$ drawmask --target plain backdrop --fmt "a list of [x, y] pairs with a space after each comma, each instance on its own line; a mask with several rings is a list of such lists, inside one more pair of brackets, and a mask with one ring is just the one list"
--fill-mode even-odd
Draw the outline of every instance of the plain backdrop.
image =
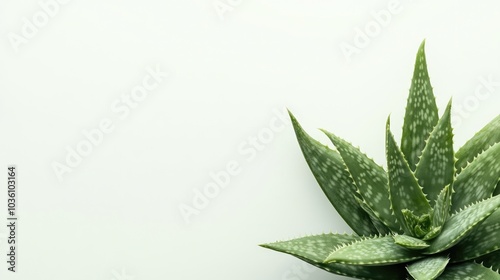
[[[0, 2], [0, 213], [0, 279], [76, 280], [219, 279], [253, 280], [258, 279], [323, 280], [345, 278], [307, 267], [293, 257], [260, 248], [258, 244], [324, 232], [351, 232], [319, 189], [302, 156], [289, 121], [283, 118], [285, 108], [290, 108], [309, 133], [326, 144], [326, 138], [316, 128], [325, 128], [359, 146], [380, 164], [385, 166], [384, 129], [387, 116], [391, 113], [393, 133], [399, 138], [417, 47], [426, 38], [427, 60], [440, 114], [452, 96], [454, 105], [455, 143], [457, 148], [500, 112], [500, 38], [498, 34], [500, 3], [496, 1], [467, 2], [418, 0], [382, 1], [263, 1], [259, 0], [131, 1], [127, 0], [95, 1], [4, 0]], [[14, 163], [18, 169], [18, 273], [6, 271], [7, 166]], [[192, 209], [187, 220], [179, 210]], [[204, 200], [198, 196], [208, 190], [211, 197]], [[74, 156], [78, 148], [86, 155]], [[95, 136], [92, 144], [85, 133]]]

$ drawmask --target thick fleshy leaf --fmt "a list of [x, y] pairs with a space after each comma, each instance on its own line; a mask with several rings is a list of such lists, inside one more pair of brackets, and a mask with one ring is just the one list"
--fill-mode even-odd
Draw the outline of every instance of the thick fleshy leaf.
[[455, 164], [457, 169], [457, 173], [458, 173], [469, 164], [468, 163], [472, 162], [475, 157], [487, 149], [494, 144], [500, 142], [500, 115], [498, 115], [477, 133], [468, 141], [456, 152], [456, 156], [457, 160]]
[[392, 233], [391, 232], [391, 230], [381, 221], [379, 219], [375, 214], [371, 208], [363, 201], [360, 198], [356, 197], [356, 199], [360, 205], [370, 217], [373, 224], [379, 233], [380, 234], [384, 235]]
[[481, 263], [485, 266], [487, 267], [491, 267], [491, 269], [496, 270], [500, 270], [500, 250], [498, 250], [491, 253], [480, 257], [475, 259], [476, 262]]
[[407, 269], [411, 276], [416, 280], [431, 280], [435, 279], [442, 274], [446, 267], [449, 261], [449, 258], [442, 256], [434, 256], [415, 261], [407, 266]]
[[413, 233], [413, 229], [408, 226], [404, 221], [404, 216], [402, 210], [407, 209], [413, 213], [416, 217], [431, 213], [431, 207], [408, 164], [396, 143], [393, 135], [390, 130], [390, 119], [388, 119], [386, 129], [386, 152], [388, 169], [391, 206], [400, 224], [404, 224], [403, 227], [405, 234], [410, 235]]
[[440, 234], [442, 227], [433, 227], [422, 239], [422, 240], [427, 241], [431, 240], [438, 236]]
[[473, 231], [459, 243], [453, 247], [450, 255], [453, 261], [463, 261], [477, 258], [500, 249], [500, 210], [498, 209], [486, 219], [482, 223], [475, 227]]
[[404, 264], [400, 264], [381, 266], [371, 266], [349, 265], [337, 263], [331, 263], [327, 264], [321, 263], [315, 263], [313, 265], [328, 272], [358, 279], [373, 280], [398, 280], [405, 279], [406, 275], [406, 272]]
[[413, 76], [407, 103], [402, 135], [401, 145], [401, 149], [406, 158], [411, 169], [415, 170], [416, 165], [424, 147], [429, 135], [438, 121], [438, 111], [428, 73], [425, 52], [425, 40], [420, 46], [417, 54]]
[[457, 264], [448, 266], [438, 279], [441, 280], [500, 280], [500, 274], [480, 264], [472, 262], [467, 262], [465, 263]]
[[432, 227], [431, 217], [428, 213], [420, 216], [416, 216], [413, 212], [407, 209], [403, 209], [402, 212], [405, 223], [409, 230], [411, 235], [419, 238], [423, 238], [431, 231]]
[[405, 274], [404, 270], [404, 266], [393, 265], [376, 267], [356, 266], [336, 263], [325, 264], [323, 261], [333, 249], [345, 243], [352, 242], [356, 240], [361, 240], [359, 236], [340, 234], [323, 234], [315, 236], [309, 236], [291, 240], [261, 245], [263, 247], [294, 256], [313, 265], [330, 272], [341, 275], [363, 279], [378, 280], [386, 280], [384, 279], [396, 280], [403, 279]]
[[393, 231], [400, 232], [400, 225], [397, 225], [396, 218], [392, 213], [390, 209], [389, 190], [388, 185], [387, 174], [384, 169], [356, 148], [346, 141], [338, 137], [333, 134], [323, 130], [333, 143], [339, 152], [349, 172], [354, 180], [360, 194], [369, 207], [371, 208], [376, 216]]
[[500, 193], [500, 182], [498, 182], [497, 185], [495, 192], [494, 190], [493, 196], [499, 195]]
[[264, 244], [260, 246], [274, 250], [310, 260], [314, 262], [322, 262], [328, 256], [331, 251], [340, 246], [346, 244], [362, 239], [363, 238], [355, 235], [339, 234], [330, 233], [330, 234], [307, 236], [286, 241], [281, 241], [268, 244]]
[[325, 263], [341, 263], [355, 265], [382, 265], [403, 263], [424, 257], [417, 251], [407, 250], [407, 249], [395, 243], [392, 236], [385, 236], [383, 237], [372, 237], [357, 241], [340, 247], [335, 250], [326, 258]]
[[379, 233], [373, 225], [369, 216], [356, 201], [355, 196], [357, 193], [357, 189], [346, 168], [339, 154], [310, 137], [302, 128], [294, 116], [290, 112], [290, 116], [296, 135], [297, 139], [306, 160], [310, 168], [318, 183], [329, 200], [340, 215], [355, 232], [360, 235], [370, 235]]
[[433, 206], [439, 194], [444, 187], [451, 184], [453, 180], [455, 172], [454, 162], [455, 160], [453, 148], [453, 134], [451, 124], [451, 100], [442, 117], [430, 135], [416, 168], [415, 175], [419, 183], [431, 204]]
[[454, 190], [454, 193], [452, 197], [452, 212], [462, 207], [483, 199], [491, 197], [495, 190], [500, 176], [500, 143], [497, 143], [479, 155], [468, 165], [467, 165], [457, 177], [453, 186]]
[[405, 235], [394, 235], [393, 238], [395, 243], [408, 249], [413, 250], [421, 250], [429, 247], [430, 245], [426, 242], [420, 239]]
[[500, 205], [500, 195], [486, 200], [484, 200], [468, 207], [461, 211], [453, 215], [446, 221], [440, 234], [431, 242], [431, 246], [425, 250], [425, 254], [434, 254], [446, 250], [459, 242], [477, 226], [481, 222], [490, 216]]
[[434, 228], [441, 227], [443, 226], [447, 219], [448, 219], [451, 207], [451, 189], [450, 184], [443, 189], [441, 191], [437, 198], [436, 202], [434, 206], [433, 213], [432, 225]]

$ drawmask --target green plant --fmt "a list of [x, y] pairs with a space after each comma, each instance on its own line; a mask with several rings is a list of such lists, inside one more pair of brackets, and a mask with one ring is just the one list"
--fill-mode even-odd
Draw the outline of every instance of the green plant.
[[323, 130], [337, 150], [333, 150], [313, 139], [304, 131], [294, 116], [290, 115], [299, 144], [306, 160], [317, 181], [332, 204], [355, 233], [350, 235], [330, 233], [261, 245], [266, 248], [289, 254], [329, 272], [361, 279], [387, 280], [396, 279], [500, 279], [500, 195], [500, 115], [488, 124], [454, 154], [451, 122], [451, 100], [440, 119], [428, 73], [423, 41], [418, 51], [404, 119], [401, 147], [397, 145], [390, 130], [390, 120], [386, 126], [386, 143], [387, 171], [351, 144], [333, 134]]

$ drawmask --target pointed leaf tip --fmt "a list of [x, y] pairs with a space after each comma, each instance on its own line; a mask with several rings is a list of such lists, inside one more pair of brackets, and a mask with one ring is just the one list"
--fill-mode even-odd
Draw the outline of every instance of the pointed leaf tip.
[[392, 236], [386, 236], [382, 237], [373, 237], [360, 240], [334, 250], [325, 260], [326, 263], [341, 263], [355, 265], [385, 265], [390, 264], [405, 263], [409, 261], [418, 259], [424, 257], [417, 251], [409, 250], [395, 243]]
[[266, 248], [291, 255], [317, 267], [326, 271], [337, 274], [360, 279], [375, 280], [399, 280], [404, 278], [405, 274], [404, 266], [400, 265], [374, 266], [363, 266], [349, 265], [337, 263], [323, 263], [323, 261], [333, 249], [347, 243], [351, 243], [362, 238], [358, 236], [342, 234], [332, 234], [334, 233], [312, 236], [308, 236], [291, 240], [278, 242], [262, 245]]
[[305, 159], [318, 183], [329, 200], [340, 215], [355, 232], [360, 235], [369, 235], [378, 233], [369, 216], [356, 201], [357, 189], [346, 168], [339, 154], [314, 139], [307, 134], [292, 114], [290, 115], [296, 136]]
[[438, 111], [428, 72], [425, 51], [425, 39], [421, 44], [417, 53], [413, 76], [409, 94], [405, 113], [401, 143], [401, 149], [406, 158], [411, 169], [415, 170], [416, 165], [421, 154], [425, 146], [425, 142], [434, 127], [438, 121]]
[[438, 197], [434, 206], [433, 213], [432, 225], [434, 228], [438, 228], [442, 227], [448, 218], [450, 213], [451, 205], [451, 201], [452, 189], [450, 185], [449, 185], [442, 189]]
[[408, 249], [413, 250], [421, 250], [429, 247], [430, 245], [426, 242], [422, 240], [410, 236], [404, 235], [394, 235], [393, 238], [395, 243]]
[[442, 256], [434, 256], [426, 258], [414, 262], [407, 266], [407, 270], [414, 279], [419, 280], [433, 280], [437, 278], [442, 274], [446, 267], [449, 261], [448, 257]]
[[[390, 197], [392, 208], [400, 224], [403, 224], [405, 234], [410, 235], [414, 235], [418, 237], [423, 237], [430, 230], [429, 225], [425, 225], [420, 222], [418, 218], [431, 213], [431, 207], [408, 164], [395, 141], [388, 122], [386, 128], [386, 153], [389, 178]], [[410, 223], [409, 216], [404, 214], [405, 211], [416, 217], [415, 223]]]
[[361, 237], [355, 235], [339, 234], [326, 234], [309, 236], [283, 241], [259, 245], [262, 247], [306, 259], [312, 262], [322, 262], [329, 254], [333, 249], [344, 244], [352, 242], [361, 239]]
[[417, 165], [415, 173], [419, 183], [431, 204], [433, 206], [439, 194], [444, 187], [451, 184], [453, 180], [455, 171], [454, 165], [455, 159], [453, 148], [453, 134], [451, 124], [451, 101], [450, 101], [442, 117], [432, 131], [426, 143], [420, 159]]
[[366, 203], [373, 212], [373, 214], [393, 231], [398, 232], [400, 228], [390, 210], [390, 205], [387, 174], [383, 168], [377, 164], [358, 149], [348, 142], [327, 131], [322, 130], [329, 138], [336, 147], [357, 187], [360, 194]]

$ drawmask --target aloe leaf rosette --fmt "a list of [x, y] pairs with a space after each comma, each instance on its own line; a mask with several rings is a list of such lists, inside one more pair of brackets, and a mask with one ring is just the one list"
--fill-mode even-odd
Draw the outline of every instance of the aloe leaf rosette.
[[309, 136], [291, 112], [290, 116], [300, 148], [311, 171], [328, 199], [340, 215], [353, 230], [353, 234], [339, 234], [335, 233], [315, 235], [260, 245], [266, 248], [291, 255], [319, 268], [335, 274], [361, 279], [415, 279], [419, 280], [442, 279], [500, 279], [500, 195], [500, 115], [495, 118], [455, 152], [451, 119], [452, 101], [439, 115], [427, 68], [424, 41], [418, 50], [405, 113], [401, 143], [397, 142], [392, 132], [389, 118], [385, 127], [385, 145], [387, 164], [385, 169], [349, 142], [330, 132], [323, 130], [335, 148], [329, 148]]

